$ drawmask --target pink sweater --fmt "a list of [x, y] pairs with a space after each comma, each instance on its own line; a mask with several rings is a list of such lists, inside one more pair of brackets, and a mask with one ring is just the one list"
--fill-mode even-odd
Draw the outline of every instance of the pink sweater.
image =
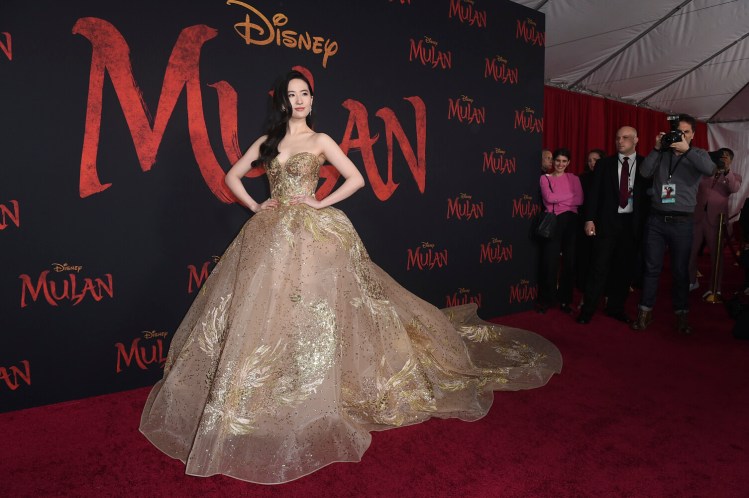
[[[567, 211], [578, 212], [578, 206], [582, 205], [583, 201], [583, 193], [580, 181], [576, 175], [569, 173], [565, 173], [558, 177], [546, 174], [540, 177], [540, 184], [543, 202], [547, 211], [552, 211], [558, 215]], [[552, 185], [550, 190], [549, 181]]]

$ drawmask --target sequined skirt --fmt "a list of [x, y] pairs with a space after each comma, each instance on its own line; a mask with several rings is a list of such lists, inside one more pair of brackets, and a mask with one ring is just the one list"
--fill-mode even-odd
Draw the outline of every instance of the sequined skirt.
[[348, 218], [336, 208], [317, 210], [304, 206], [284, 206], [251, 217], [210, 275], [172, 339], [163, 379], [152, 389], [143, 412], [140, 429], [152, 443], [169, 456], [185, 461], [187, 474], [202, 476], [221, 474], [252, 482], [270, 484], [294, 480], [333, 462], [359, 461], [371, 442], [370, 432], [417, 423], [433, 417], [475, 420], [485, 415], [493, 402], [492, 390], [515, 390], [539, 387], [561, 369], [561, 355], [555, 346], [535, 333], [480, 321], [474, 304], [440, 310], [405, 290], [371, 260]]

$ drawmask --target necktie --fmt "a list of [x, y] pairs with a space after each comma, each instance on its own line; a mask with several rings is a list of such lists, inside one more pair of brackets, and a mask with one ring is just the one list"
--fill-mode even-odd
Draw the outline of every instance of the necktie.
[[620, 180], [619, 206], [624, 209], [627, 206], [629, 194], [629, 165], [628, 163], [629, 159], [625, 156], [622, 160], [622, 164]]

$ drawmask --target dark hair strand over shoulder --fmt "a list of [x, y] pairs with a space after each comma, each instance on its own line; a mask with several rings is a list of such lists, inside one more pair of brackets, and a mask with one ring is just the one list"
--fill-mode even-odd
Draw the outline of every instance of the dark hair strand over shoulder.
[[[270, 105], [264, 133], [268, 137], [260, 146], [260, 156], [252, 163], [252, 167], [266, 166], [279, 154], [278, 145], [286, 135], [287, 125], [292, 113], [292, 108], [288, 96], [288, 86], [290, 81], [297, 79], [304, 81], [309, 89], [310, 95], [314, 96], [314, 92], [308, 79], [299, 71], [293, 70], [275, 80], [271, 94]], [[311, 111], [305, 120], [311, 129], [313, 125], [313, 112]]]

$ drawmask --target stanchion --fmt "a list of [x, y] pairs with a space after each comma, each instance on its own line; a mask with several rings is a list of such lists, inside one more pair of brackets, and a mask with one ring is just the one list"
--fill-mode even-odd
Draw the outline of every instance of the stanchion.
[[715, 250], [716, 254], [714, 255], [713, 276], [711, 290], [711, 294], [706, 297], [705, 301], [709, 303], [716, 304], [723, 303], [719, 292], [718, 283], [720, 274], [723, 249], [722, 244], [724, 220], [724, 213], [720, 213]]

